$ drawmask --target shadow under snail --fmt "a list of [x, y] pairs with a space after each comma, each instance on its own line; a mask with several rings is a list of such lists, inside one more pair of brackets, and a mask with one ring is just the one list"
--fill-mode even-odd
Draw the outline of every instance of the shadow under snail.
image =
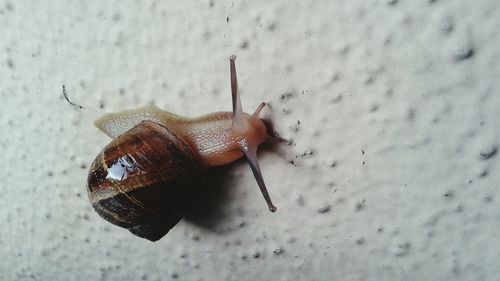
[[233, 111], [211, 113], [195, 118], [182, 117], [162, 110], [153, 105], [147, 105], [137, 109], [106, 114], [95, 121], [95, 126], [113, 139], [96, 157], [90, 168], [87, 185], [88, 195], [93, 207], [100, 216], [114, 224], [127, 229], [135, 235], [153, 241], [160, 240], [182, 217], [191, 191], [202, 184], [202, 172], [208, 168], [225, 165], [245, 156], [249, 164], [270, 211], [275, 212], [276, 208], [272, 203], [262, 176], [257, 159], [257, 149], [260, 144], [266, 142], [281, 142], [285, 140], [274, 134], [270, 122], [260, 117], [262, 110], [268, 105], [262, 102], [253, 114], [243, 113], [237, 88], [237, 81], [235, 63], [236, 58], [233, 54], [230, 58], [230, 73]]

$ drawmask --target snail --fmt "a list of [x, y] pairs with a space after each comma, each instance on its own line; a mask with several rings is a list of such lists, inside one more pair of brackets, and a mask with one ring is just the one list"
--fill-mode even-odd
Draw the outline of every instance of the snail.
[[236, 58], [233, 54], [230, 58], [230, 74], [233, 112], [216, 112], [193, 118], [183, 117], [164, 111], [153, 105], [147, 105], [137, 109], [105, 114], [94, 122], [95, 126], [113, 139], [97, 156], [90, 167], [87, 183], [87, 189], [90, 201], [96, 212], [102, 217], [113, 224], [127, 229], [135, 235], [156, 242], [170, 231], [182, 218], [191, 192], [201, 185], [203, 172], [212, 167], [225, 165], [245, 156], [249, 164], [270, 211], [275, 213], [276, 209], [270, 198], [257, 159], [257, 149], [260, 144], [266, 142], [281, 142], [285, 140], [275, 134], [269, 121], [259, 116], [268, 103], [262, 103], [253, 114], [243, 113], [238, 92], [235, 62]]

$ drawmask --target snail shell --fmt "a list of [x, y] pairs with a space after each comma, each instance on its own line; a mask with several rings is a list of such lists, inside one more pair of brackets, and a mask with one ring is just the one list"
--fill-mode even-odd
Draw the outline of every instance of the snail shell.
[[185, 200], [191, 190], [200, 184], [200, 179], [197, 175], [201, 173], [201, 168], [187, 145], [169, 129], [151, 121], [142, 122], [108, 144], [96, 158], [91, 166], [88, 181], [88, 192], [92, 205], [99, 215], [114, 224], [128, 229], [135, 235], [154, 241], [158, 240], [168, 232], [182, 217], [185, 207]]
[[269, 122], [260, 118], [260, 112], [268, 104], [262, 103], [252, 115], [243, 112], [237, 90], [235, 63], [235, 57], [231, 55], [230, 62], [233, 112], [217, 112], [194, 118], [187, 118], [163, 111], [151, 104], [138, 109], [107, 114], [95, 121], [95, 125], [113, 139], [98, 155], [91, 166], [88, 177], [87, 188], [92, 206], [101, 217], [114, 224], [127, 229], [135, 235], [153, 241], [160, 239], [182, 218], [191, 194], [200, 186], [203, 179], [202, 170], [230, 163], [243, 156], [246, 157], [270, 210], [274, 212], [277, 208], [272, 204], [257, 161], [257, 146], [264, 142], [279, 142], [284, 140], [274, 134]]

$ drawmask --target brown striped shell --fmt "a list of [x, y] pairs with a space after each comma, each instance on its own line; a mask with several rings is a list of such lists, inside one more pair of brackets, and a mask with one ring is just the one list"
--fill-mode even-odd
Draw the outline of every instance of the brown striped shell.
[[199, 184], [197, 174], [201, 172], [201, 168], [187, 144], [171, 130], [159, 124], [149, 121], [143, 121], [115, 139], [104, 148], [94, 161], [90, 169], [87, 188], [89, 197], [93, 207], [99, 215], [113, 224], [126, 228], [135, 235], [153, 241], [160, 239], [182, 218], [190, 192]]

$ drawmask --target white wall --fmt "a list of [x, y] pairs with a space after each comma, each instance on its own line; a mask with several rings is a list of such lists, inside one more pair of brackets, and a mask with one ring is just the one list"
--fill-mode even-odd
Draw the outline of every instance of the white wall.
[[[0, 101], [0, 143], [3, 165], [0, 171], [0, 280], [497, 280], [500, 273], [499, 155], [493, 155], [499, 144], [500, 6], [496, 0], [334, 1], [210, 1], [191, 2], [109, 1], [13, 1], [0, 3]], [[228, 66], [229, 54], [236, 54], [243, 108], [251, 113], [261, 101], [269, 101], [274, 109], [277, 129], [284, 137], [292, 139], [295, 144], [266, 149], [260, 153], [261, 168], [278, 212], [270, 214], [244, 160], [216, 172], [219, 184], [209, 202], [180, 223], [161, 240], [152, 244], [104, 221], [93, 211], [86, 194], [86, 179], [90, 163], [109, 140], [91, 124], [101, 113], [135, 108], [151, 102], [168, 111], [189, 116], [231, 108]], [[63, 100], [61, 85], [65, 84], [71, 100], [86, 107], [78, 112]]]

